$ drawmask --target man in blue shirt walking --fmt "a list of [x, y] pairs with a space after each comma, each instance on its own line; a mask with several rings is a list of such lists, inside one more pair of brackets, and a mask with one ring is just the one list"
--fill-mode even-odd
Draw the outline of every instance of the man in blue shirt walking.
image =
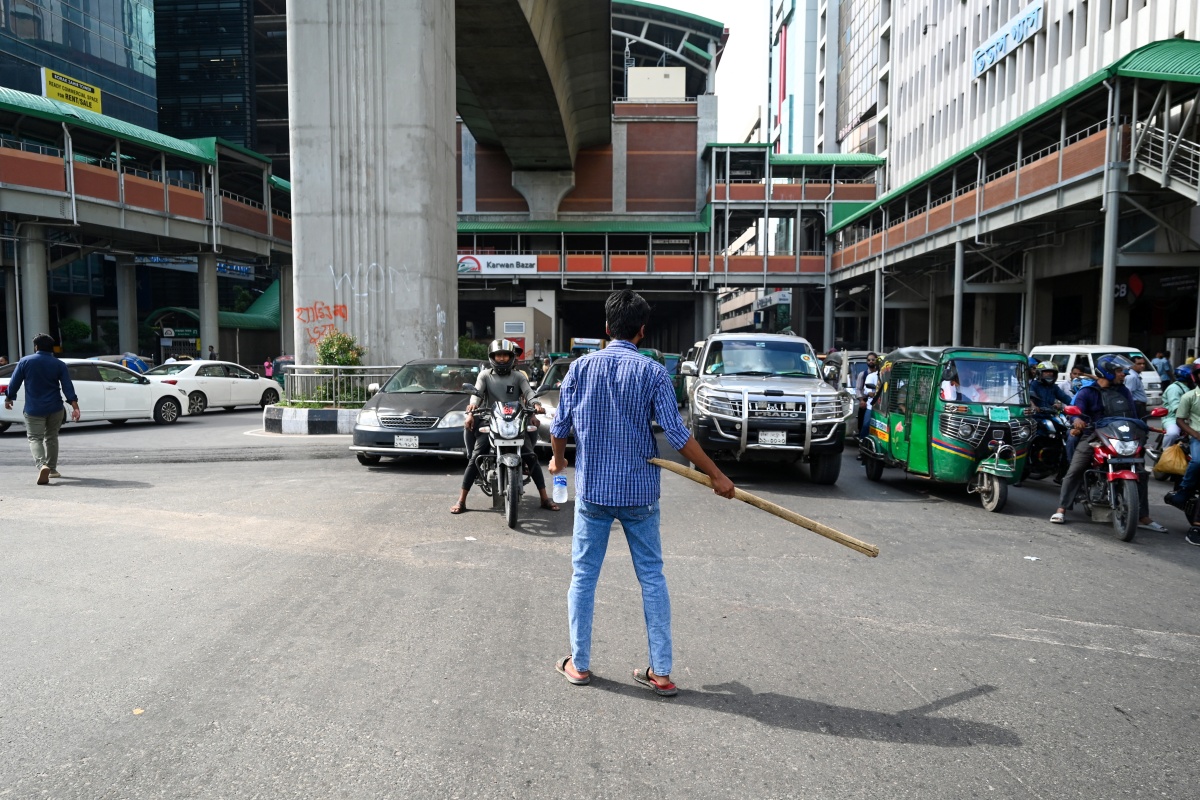
[[712, 479], [715, 494], [732, 499], [735, 486], [716, 466], [691, 435], [679, 415], [671, 378], [664, 366], [637, 352], [651, 311], [645, 299], [628, 289], [610, 294], [605, 307], [609, 345], [575, 361], [561, 385], [559, 408], [551, 431], [553, 454], [549, 470], [555, 474], [565, 470], [565, 443], [573, 428], [576, 442], [576, 500], [572, 553], [573, 575], [568, 595], [569, 629], [572, 653], [555, 664], [571, 684], [584, 685], [590, 682], [590, 658], [595, 589], [614, 519], [622, 523], [642, 592], [649, 647], [649, 666], [634, 672], [634, 679], [663, 697], [678, 694], [671, 680], [672, 650], [670, 603], [663, 567], [659, 522], [660, 470], [647, 461], [659, 455], [650, 421], [657, 421], [671, 445]]
[[31, 451], [38, 471], [37, 485], [46, 485], [51, 478], [61, 477], [56, 469], [58, 456], [58, 434], [66, 416], [63, 406], [63, 395], [72, 407], [72, 419], [77, 422], [81, 415], [77, 397], [66, 366], [53, 354], [54, 338], [44, 333], [34, 337], [35, 352], [21, 359], [10, 378], [5, 397], [5, 409], [11, 409], [23, 384], [26, 390], [23, 414]]

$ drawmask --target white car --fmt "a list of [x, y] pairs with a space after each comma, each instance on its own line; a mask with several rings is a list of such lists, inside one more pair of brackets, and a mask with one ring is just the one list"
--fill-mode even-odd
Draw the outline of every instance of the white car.
[[1071, 368], [1079, 366], [1085, 375], [1094, 375], [1094, 361], [1103, 355], [1118, 355], [1132, 360], [1138, 357], [1145, 359], [1148, 366], [1141, 374], [1147, 397], [1147, 406], [1152, 407], [1162, 404], [1162, 394], [1165, 379], [1170, 376], [1160, 376], [1143, 353], [1133, 348], [1117, 345], [1046, 345], [1033, 348], [1030, 356], [1040, 361], [1052, 361], [1058, 368], [1060, 382], [1070, 377]]
[[279, 386], [275, 381], [267, 380], [235, 363], [209, 360], [171, 362], [148, 370], [144, 375], [150, 380], [179, 387], [186, 396], [188, 413], [192, 415], [200, 414], [210, 407], [221, 407], [228, 410], [238, 406], [252, 405], [265, 406], [277, 403], [280, 398]]
[[[79, 401], [83, 421], [107, 420], [115, 424], [121, 424], [130, 419], [151, 419], [160, 424], [170, 424], [186, 413], [187, 395], [177, 387], [152, 381], [130, 370], [115, 364], [101, 361], [65, 358], [61, 360], [65, 363]], [[22, 411], [24, 387], [20, 388], [12, 410], [5, 410], [0, 403], [0, 433], [14, 423], [24, 424]], [[4, 393], [16, 365], [0, 367], [0, 393]], [[64, 408], [70, 413], [70, 408], [64, 400]]]

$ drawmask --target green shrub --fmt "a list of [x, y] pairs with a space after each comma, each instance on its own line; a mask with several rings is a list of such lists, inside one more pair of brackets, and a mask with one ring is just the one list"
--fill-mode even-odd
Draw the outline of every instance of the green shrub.
[[458, 357], [465, 359], [486, 360], [488, 356], [487, 345], [483, 343], [475, 341], [465, 336], [460, 336], [458, 342]]
[[72, 347], [78, 344], [89, 339], [91, 335], [91, 327], [88, 325], [74, 318], [66, 318], [61, 320], [59, 326], [62, 337], [62, 344], [64, 348]]
[[320, 338], [316, 347], [318, 365], [341, 366], [362, 366], [362, 359], [367, 351], [365, 347], [361, 346], [353, 335], [333, 329]]

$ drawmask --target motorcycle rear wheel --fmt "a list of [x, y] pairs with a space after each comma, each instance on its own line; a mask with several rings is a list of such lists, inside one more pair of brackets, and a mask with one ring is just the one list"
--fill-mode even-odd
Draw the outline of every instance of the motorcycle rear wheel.
[[1112, 519], [1112, 523], [1115, 533], [1121, 541], [1127, 542], [1133, 540], [1137, 529], [1139, 502], [1136, 482], [1129, 480], [1122, 480], [1114, 493], [1114, 505]]
[[507, 483], [504, 494], [505, 513], [507, 526], [515, 530], [518, 523], [518, 515], [521, 486], [521, 475], [518, 467], [505, 467], [504, 472], [507, 477]]

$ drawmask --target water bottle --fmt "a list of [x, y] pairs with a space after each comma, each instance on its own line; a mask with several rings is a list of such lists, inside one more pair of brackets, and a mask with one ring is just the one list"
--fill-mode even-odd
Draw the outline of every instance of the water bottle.
[[559, 504], [567, 502], [568, 498], [568, 492], [566, 475], [553, 475], [553, 481], [552, 498], [554, 503]]

